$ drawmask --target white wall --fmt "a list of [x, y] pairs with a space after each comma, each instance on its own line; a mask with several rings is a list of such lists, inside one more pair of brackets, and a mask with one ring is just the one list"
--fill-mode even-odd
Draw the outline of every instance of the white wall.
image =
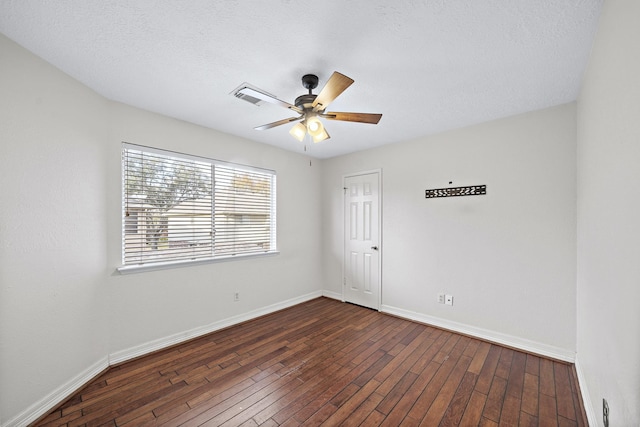
[[[145, 350], [236, 319], [322, 291], [320, 232], [320, 168], [309, 166], [309, 158], [105, 100], [89, 89], [0, 35], [0, 178], [0, 394], [0, 425], [20, 424], [56, 398], [86, 381], [86, 377], [115, 359], [121, 360]], [[120, 142], [125, 141], [273, 169], [277, 171], [278, 235], [279, 256], [133, 274], [121, 276], [115, 270], [120, 264], [121, 209], [120, 182]], [[233, 303], [233, 292], [240, 292], [241, 300]]]
[[[382, 308], [426, 317], [521, 343], [530, 341], [534, 348], [558, 352], [572, 359], [576, 345], [576, 262], [576, 166], [575, 103], [563, 106], [504, 119], [409, 142], [391, 145], [328, 160], [323, 163], [324, 183], [324, 220], [326, 285], [332, 292], [341, 293], [342, 221], [342, 176], [347, 173], [382, 168], [383, 209], [382, 214]], [[486, 184], [488, 195], [425, 200], [425, 189], [447, 187], [450, 180], [453, 186]], [[436, 296], [441, 290], [454, 296], [454, 307], [437, 304]]]
[[607, 398], [610, 408], [611, 426], [640, 426], [640, 197], [640, 50], [640, 27], [637, 20], [640, 15], [640, 2], [611, 0], [604, 3], [600, 24], [578, 104], [578, 324], [577, 332], [578, 366], [584, 378], [583, 391], [588, 391], [589, 402], [598, 424], [602, 425], [602, 399]]
[[108, 295], [104, 279], [107, 275], [106, 256], [106, 205], [107, 173], [106, 152], [107, 124], [105, 120], [108, 110], [107, 102], [101, 97], [0, 35], [0, 254], [0, 412], [5, 422], [107, 356], [108, 344], [105, 311]]

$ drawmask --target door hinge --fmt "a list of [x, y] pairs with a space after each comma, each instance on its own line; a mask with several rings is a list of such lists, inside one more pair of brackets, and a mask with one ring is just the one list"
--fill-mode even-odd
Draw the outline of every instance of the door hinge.
[[346, 286], [346, 277], [343, 277], [343, 286]]

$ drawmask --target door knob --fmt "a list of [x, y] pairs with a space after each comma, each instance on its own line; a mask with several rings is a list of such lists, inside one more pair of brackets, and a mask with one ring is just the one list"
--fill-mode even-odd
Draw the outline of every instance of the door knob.
[[372, 250], [376, 250], [377, 251], [378, 250], [378, 246], [372, 246], [371, 248]]

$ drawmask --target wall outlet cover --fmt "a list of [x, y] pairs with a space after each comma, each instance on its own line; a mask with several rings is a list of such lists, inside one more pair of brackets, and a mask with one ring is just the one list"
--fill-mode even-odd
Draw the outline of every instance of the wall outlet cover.
[[453, 296], [451, 295], [445, 295], [445, 304], [448, 305], [452, 306], [453, 304]]

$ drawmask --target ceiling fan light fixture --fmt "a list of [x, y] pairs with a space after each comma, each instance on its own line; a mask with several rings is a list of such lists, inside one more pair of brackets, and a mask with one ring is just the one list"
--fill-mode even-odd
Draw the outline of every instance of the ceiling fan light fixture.
[[312, 137], [315, 137], [321, 135], [325, 132], [322, 123], [316, 116], [309, 118], [306, 120], [306, 124], [307, 130]]
[[293, 126], [289, 132], [291, 135], [299, 141], [302, 142], [306, 134], [307, 130], [306, 126], [300, 122]]
[[323, 141], [330, 138], [329, 134], [327, 133], [326, 129], [322, 128], [322, 132], [316, 135], [312, 135], [313, 142], [316, 143]]

